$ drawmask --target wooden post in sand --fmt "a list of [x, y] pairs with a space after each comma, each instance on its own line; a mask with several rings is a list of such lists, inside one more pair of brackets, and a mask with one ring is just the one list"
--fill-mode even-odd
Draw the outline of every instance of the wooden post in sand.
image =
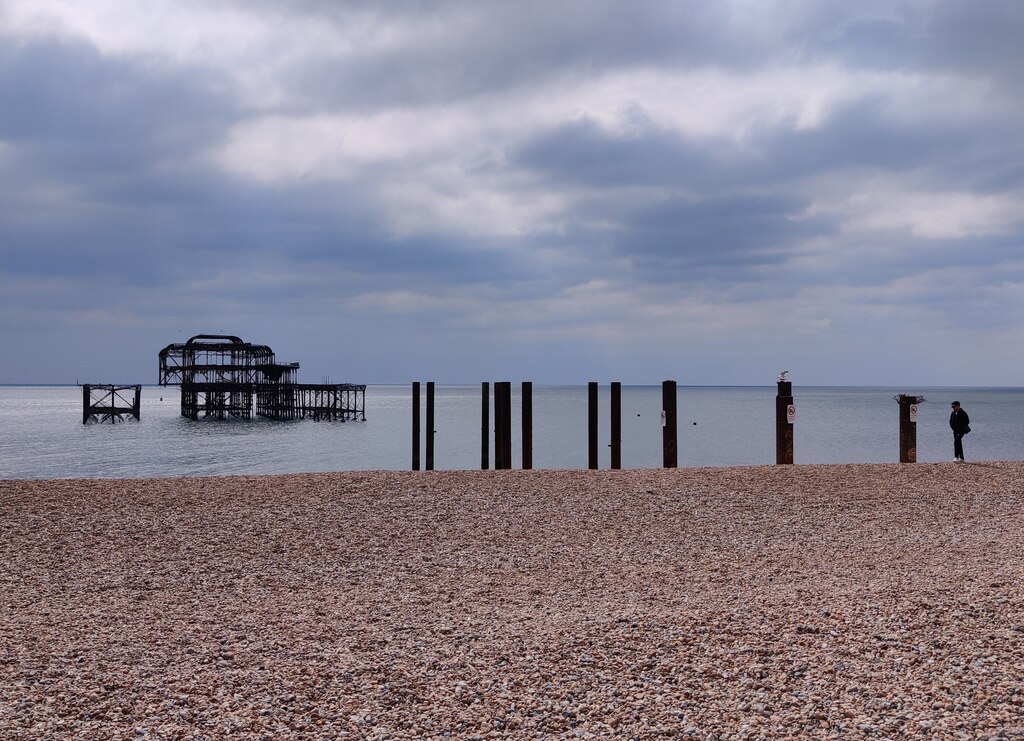
[[899, 463], [916, 463], [916, 420], [918, 403], [924, 399], [915, 395], [901, 394], [894, 397], [899, 404]]
[[598, 382], [588, 382], [588, 469], [595, 469], [599, 468], [598, 455]]
[[413, 382], [412, 393], [412, 470], [416, 471], [420, 470], [420, 382]]
[[663, 468], [675, 468], [678, 464], [677, 439], [677, 383], [673, 380], [665, 380], [663, 384], [663, 405], [662, 414], [663, 436]]
[[427, 382], [426, 389], [426, 448], [425, 452], [426, 458], [425, 466], [426, 470], [434, 470], [434, 400], [435, 382]]
[[486, 471], [489, 467], [489, 447], [490, 443], [489, 434], [489, 407], [490, 401], [489, 382], [482, 382], [482, 416], [481, 433], [482, 437], [481, 446], [481, 469]]
[[532, 382], [522, 382], [522, 399], [521, 403], [522, 413], [522, 466], [523, 470], [528, 470], [532, 469]]
[[610, 467], [613, 469], [621, 469], [621, 382], [612, 382], [610, 390], [611, 417], [610, 424], [610, 440], [611, 456]]
[[776, 464], [794, 464], [794, 429], [795, 407], [792, 394], [792, 382], [779, 378], [776, 401]]

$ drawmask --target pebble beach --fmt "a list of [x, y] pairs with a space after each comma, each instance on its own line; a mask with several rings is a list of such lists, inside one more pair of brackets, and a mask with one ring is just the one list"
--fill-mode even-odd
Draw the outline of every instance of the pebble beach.
[[750, 739], [809, 738], [1024, 739], [1024, 463], [977, 463], [767, 466], [630, 471], [354, 472], [279, 476], [116, 480], [0, 481], [0, 739], [638, 738]]

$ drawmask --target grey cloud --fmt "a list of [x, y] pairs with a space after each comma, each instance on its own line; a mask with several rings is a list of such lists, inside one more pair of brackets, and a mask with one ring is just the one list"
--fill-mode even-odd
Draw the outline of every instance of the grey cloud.
[[615, 241], [617, 249], [632, 257], [637, 268], [661, 277], [678, 280], [681, 274], [698, 279], [723, 269], [736, 271], [731, 277], [738, 278], [766, 265], [778, 264], [785, 260], [796, 241], [829, 233], [833, 226], [828, 219], [805, 219], [800, 216], [806, 204], [798, 199], [773, 195], [733, 195], [697, 200], [678, 198], [655, 203], [632, 211], [628, 216], [628, 226]]
[[80, 42], [47, 40], [24, 43], [7, 43], [0, 46], [0, 98], [5, 114], [0, 120], [0, 138], [32, 150], [37, 163], [63, 175], [95, 176], [140, 168], [158, 161], [184, 157], [216, 140], [238, 116], [237, 104], [222, 89], [215, 89], [208, 70], [160, 70], [148, 62], [106, 58], [90, 45]]
[[682, 187], [701, 184], [715, 177], [716, 159], [708, 148], [694, 146], [679, 135], [655, 130], [632, 136], [617, 136], [604, 131], [592, 120], [580, 120], [530, 137], [520, 145], [508, 150], [509, 159], [517, 165], [538, 174], [551, 183], [584, 184], [592, 187], [665, 186]]
[[423, 25], [423, 32], [407, 46], [362, 53], [356, 58], [315, 53], [297, 62], [287, 74], [293, 91], [302, 94], [309, 105], [342, 108], [374, 108], [396, 104], [407, 106], [450, 101], [541, 84], [546, 80], [589, 77], [626, 68], [707, 66], [748, 69], [767, 55], [760, 29], [731, 21], [729, 12], [712, 6], [667, 2], [636, 3], [574, 1], [557, 3], [539, 1], [504, 3], [447, 2], [417, 3], [401, 8], [357, 5], [357, 9], [328, 3], [305, 3], [307, 12], [328, 19], [343, 30], [346, 26]]

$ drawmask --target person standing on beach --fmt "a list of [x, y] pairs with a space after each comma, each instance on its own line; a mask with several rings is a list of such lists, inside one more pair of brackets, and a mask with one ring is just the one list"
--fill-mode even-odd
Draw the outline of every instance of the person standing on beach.
[[950, 417], [949, 423], [954, 435], [954, 462], [964, 462], [964, 455], [962, 441], [963, 436], [970, 432], [969, 417], [965, 410], [962, 409], [959, 401], [953, 401], [951, 404], [952, 411]]

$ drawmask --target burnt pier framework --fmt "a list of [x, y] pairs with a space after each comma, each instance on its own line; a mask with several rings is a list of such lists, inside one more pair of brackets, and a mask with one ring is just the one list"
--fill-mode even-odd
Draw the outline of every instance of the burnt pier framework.
[[305, 419], [346, 421], [356, 419], [365, 420], [365, 385], [349, 384], [300, 384], [296, 382], [299, 363], [279, 363], [270, 346], [245, 342], [236, 336], [200, 334], [190, 338], [187, 342], [168, 345], [159, 352], [159, 385], [164, 386], [179, 385], [181, 389], [181, 415], [192, 420], [202, 417], [220, 419], [262, 417], [281, 420]]

